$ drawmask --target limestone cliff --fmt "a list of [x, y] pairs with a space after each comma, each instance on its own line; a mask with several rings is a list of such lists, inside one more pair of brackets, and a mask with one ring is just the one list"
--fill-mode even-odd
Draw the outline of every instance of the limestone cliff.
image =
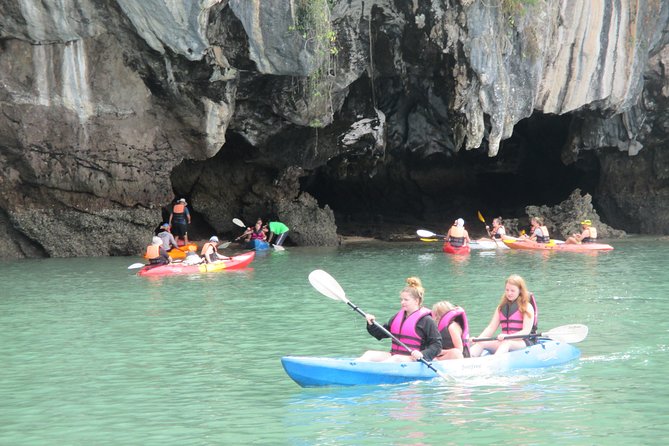
[[[609, 225], [637, 232], [667, 233], [669, 226], [669, 184], [663, 143], [667, 138], [667, 77], [669, 4], [658, 0], [559, 0], [115, 0], [6, 0], [0, 4], [0, 217], [3, 226], [0, 254], [11, 257], [137, 254], [147, 242], [164, 209], [175, 196], [187, 196], [201, 233], [233, 234], [232, 217], [250, 221], [258, 215], [285, 220], [294, 228], [294, 244], [337, 244], [335, 215], [379, 214], [389, 218], [440, 219], [484, 205], [512, 213], [526, 205], [563, 201], [577, 186], [586, 189]], [[550, 195], [531, 194], [517, 177]], [[503, 189], [496, 180], [510, 187], [503, 196], [489, 193]]]

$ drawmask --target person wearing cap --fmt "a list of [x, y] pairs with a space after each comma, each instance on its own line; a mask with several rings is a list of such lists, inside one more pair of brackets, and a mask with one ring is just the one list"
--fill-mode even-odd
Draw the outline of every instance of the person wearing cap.
[[187, 203], [185, 199], [181, 198], [174, 204], [169, 220], [169, 225], [172, 229], [172, 232], [177, 242], [182, 238], [185, 245], [189, 244], [187, 230], [188, 232], [188, 226], [191, 222], [191, 217], [187, 207]]
[[160, 237], [163, 243], [163, 248], [168, 252], [172, 247], [178, 249], [178, 245], [173, 235], [169, 232], [170, 228], [169, 223], [163, 223], [160, 227], [160, 231], [156, 236]]
[[458, 218], [447, 232], [446, 239], [450, 245], [454, 247], [458, 247], [467, 246], [471, 241], [469, 237], [468, 232], [464, 227], [464, 221], [462, 218]]
[[217, 236], [212, 236], [203, 246], [200, 254], [204, 259], [206, 263], [212, 263], [218, 260], [225, 259], [229, 259], [229, 257], [223, 256], [218, 253], [218, 246], [219, 240]]
[[145, 256], [148, 260], [150, 265], [156, 265], [167, 264], [171, 262], [171, 260], [167, 252], [163, 247], [163, 240], [157, 236], [152, 237], [152, 242], [146, 249]]
[[573, 244], [590, 243], [596, 243], [597, 236], [597, 232], [596, 228], [592, 227], [592, 221], [587, 219], [580, 222], [582, 227], [582, 231], [579, 235], [575, 233], [566, 240], [565, 243]]

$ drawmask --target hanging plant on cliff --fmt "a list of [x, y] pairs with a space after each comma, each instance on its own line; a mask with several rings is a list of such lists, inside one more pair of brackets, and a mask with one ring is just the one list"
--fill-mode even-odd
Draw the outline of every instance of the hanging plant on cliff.
[[331, 92], [333, 83], [338, 49], [336, 45], [336, 33], [332, 27], [330, 11], [332, 0], [294, 0], [293, 5], [294, 26], [290, 27], [289, 31], [300, 33], [304, 40], [305, 50], [315, 58], [315, 68], [309, 76], [295, 79], [296, 106], [301, 102], [309, 117], [308, 125], [314, 127], [323, 127], [332, 121], [333, 109]]

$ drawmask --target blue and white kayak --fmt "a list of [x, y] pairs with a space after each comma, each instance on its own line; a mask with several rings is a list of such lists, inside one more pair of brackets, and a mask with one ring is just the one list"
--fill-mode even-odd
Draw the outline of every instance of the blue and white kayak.
[[246, 248], [248, 249], [252, 249], [258, 251], [268, 250], [270, 248], [270, 244], [268, 242], [258, 239], [253, 239], [246, 243]]
[[[351, 358], [284, 356], [281, 360], [286, 373], [302, 387], [392, 384], [414, 381], [434, 379], [438, 375], [421, 362], [394, 363], [384, 362], [361, 362]], [[475, 358], [468, 358], [456, 360], [435, 361], [431, 364], [437, 369], [454, 378], [506, 374], [517, 370], [542, 368], [561, 365], [580, 358], [580, 350], [570, 344], [541, 338], [540, 343], [521, 350], [499, 355], [487, 355]]]

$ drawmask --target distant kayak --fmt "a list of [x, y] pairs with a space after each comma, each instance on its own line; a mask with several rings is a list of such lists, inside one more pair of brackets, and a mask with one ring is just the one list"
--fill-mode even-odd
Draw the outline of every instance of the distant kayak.
[[457, 247], [452, 246], [448, 241], [443, 244], [443, 250], [445, 253], [454, 254], [469, 254], [471, 249], [469, 245], [468, 245]]
[[[305, 357], [295, 356], [286, 356], [281, 359], [285, 371], [295, 382], [304, 387], [393, 384], [421, 380], [428, 380], [436, 378], [437, 374], [422, 363], [418, 362], [395, 363], [391, 362], [362, 362], [352, 358]], [[504, 354], [452, 360], [433, 361], [432, 366], [449, 376], [465, 379], [474, 376], [485, 376], [505, 374], [524, 369], [535, 369], [561, 365], [580, 358], [580, 350], [569, 344], [552, 340], [542, 339], [539, 344]]]
[[138, 276], [163, 276], [189, 274], [207, 273], [241, 269], [247, 267], [253, 260], [255, 256], [255, 252], [251, 251], [240, 255], [232, 257], [227, 260], [221, 260], [208, 264], [205, 263], [197, 265], [186, 265], [182, 263], [174, 263], [163, 265], [148, 265], [139, 270]]
[[270, 244], [268, 242], [258, 239], [254, 239], [247, 242], [246, 243], [246, 248], [248, 249], [252, 249], [258, 251], [268, 250], [270, 248]]
[[472, 240], [469, 245], [472, 250], [484, 250], [505, 249], [510, 249], [500, 240], [495, 241], [491, 239], [482, 239], [478, 240]]
[[560, 243], [552, 240], [548, 243], [538, 243], [534, 241], [525, 239], [516, 239], [511, 238], [503, 240], [505, 244], [512, 249], [525, 250], [544, 250], [557, 251], [578, 252], [609, 251], [614, 249], [611, 245], [599, 243], [588, 243], [576, 244]]

